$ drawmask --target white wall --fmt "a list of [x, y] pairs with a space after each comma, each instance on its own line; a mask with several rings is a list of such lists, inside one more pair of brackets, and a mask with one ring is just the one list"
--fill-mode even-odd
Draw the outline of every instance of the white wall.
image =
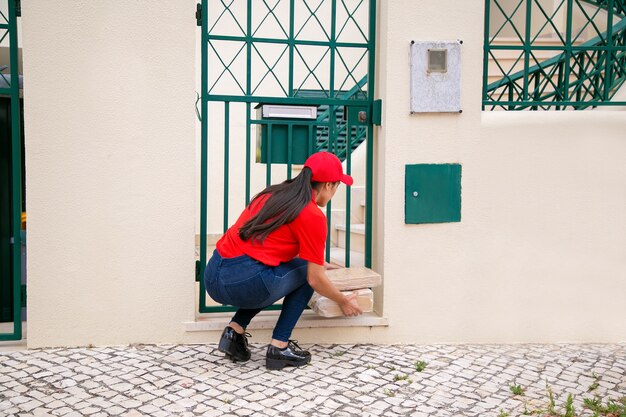
[[195, 2], [190, 0], [170, 2], [53, 0], [42, 2], [22, 2], [25, 75], [27, 81], [25, 92], [28, 240], [28, 346], [114, 344], [181, 340], [184, 336], [182, 322], [193, 318], [194, 238], [194, 66]]

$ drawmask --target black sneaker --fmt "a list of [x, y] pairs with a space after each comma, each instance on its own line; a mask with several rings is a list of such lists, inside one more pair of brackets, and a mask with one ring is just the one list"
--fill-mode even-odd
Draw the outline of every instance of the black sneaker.
[[266, 356], [266, 368], [272, 370], [280, 370], [287, 366], [299, 367], [308, 364], [311, 360], [311, 354], [307, 351], [302, 350], [294, 340], [289, 340], [288, 346], [282, 349], [269, 344]]
[[219, 341], [218, 350], [226, 354], [226, 356], [234, 362], [240, 361], [242, 362], [250, 360], [251, 353], [248, 347], [247, 337], [251, 337], [250, 333], [239, 334], [232, 327], [227, 326], [224, 330]]

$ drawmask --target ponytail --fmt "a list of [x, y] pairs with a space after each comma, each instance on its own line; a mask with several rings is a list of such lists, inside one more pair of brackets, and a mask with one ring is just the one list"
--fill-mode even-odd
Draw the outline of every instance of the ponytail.
[[298, 176], [290, 180], [284, 181], [283, 183], [270, 186], [255, 196], [250, 205], [250, 207], [257, 203], [259, 198], [264, 195], [268, 194], [270, 195], [264, 205], [257, 214], [250, 218], [239, 230], [239, 237], [245, 241], [251, 239], [255, 241], [263, 242], [268, 235], [280, 227], [293, 221], [310, 202], [312, 198], [312, 192], [314, 184], [312, 181], [312, 172], [310, 168], [304, 167]]

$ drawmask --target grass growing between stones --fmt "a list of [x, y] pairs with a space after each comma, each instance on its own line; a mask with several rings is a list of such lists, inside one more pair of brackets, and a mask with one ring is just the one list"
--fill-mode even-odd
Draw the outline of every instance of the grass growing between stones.
[[394, 382], [401, 381], [407, 381], [410, 383], [408, 384], [412, 383], [412, 381], [409, 377], [409, 375], [405, 375], [397, 374], [394, 377]]
[[601, 399], [597, 397], [593, 398], [594, 399], [586, 398], [584, 400], [584, 407], [588, 409], [593, 412], [594, 417], [600, 416], [613, 417], [626, 417], [626, 397], [616, 400], [609, 399], [606, 404], [603, 404]]
[[521, 386], [522, 385], [516, 385], [514, 384], [509, 386], [510, 390], [514, 395], [520, 395], [520, 396], [524, 395], [525, 391]]
[[390, 390], [391, 389], [385, 388], [384, 391], [385, 394], [390, 397], [394, 397], [395, 396], [395, 392]]
[[600, 376], [599, 376], [595, 373], [593, 373], [594, 382], [588, 386], [588, 392], [590, 392], [598, 388], [599, 386], [599, 384]]
[[[529, 411], [527, 402], [524, 405], [524, 410], [520, 415], [531, 415], [543, 417], [622, 417], [626, 417], [626, 396], [619, 399], [608, 399], [605, 404], [600, 397], [596, 396], [592, 398], [583, 398], [583, 409], [579, 412], [574, 405], [574, 397], [571, 393], [567, 395], [565, 401], [558, 407], [557, 400], [550, 386], [546, 382], [546, 389], [547, 403], [545, 407], [541, 407]], [[519, 386], [511, 385], [510, 388], [514, 395], [524, 395], [523, 389]], [[501, 409], [499, 417], [508, 417], [510, 414]], [[594, 375], [596, 383], [599, 378]], [[517, 393], [521, 390], [521, 394]]]
[[423, 372], [427, 365], [428, 364], [424, 361], [417, 361], [414, 363], [415, 369], [418, 372]]

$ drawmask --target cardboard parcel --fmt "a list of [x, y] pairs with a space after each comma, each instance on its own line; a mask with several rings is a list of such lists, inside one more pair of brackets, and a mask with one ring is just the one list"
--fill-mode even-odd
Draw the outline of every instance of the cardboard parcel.
[[[373, 293], [371, 288], [381, 285], [382, 279], [380, 275], [370, 269], [363, 267], [357, 267], [353, 268], [345, 268], [330, 270], [327, 271], [327, 275], [331, 282], [341, 291], [346, 295], [357, 292], [357, 303], [364, 313], [373, 311]], [[339, 317], [343, 316], [342, 310], [337, 303], [315, 292], [309, 302], [309, 306], [314, 312], [323, 317]]]

